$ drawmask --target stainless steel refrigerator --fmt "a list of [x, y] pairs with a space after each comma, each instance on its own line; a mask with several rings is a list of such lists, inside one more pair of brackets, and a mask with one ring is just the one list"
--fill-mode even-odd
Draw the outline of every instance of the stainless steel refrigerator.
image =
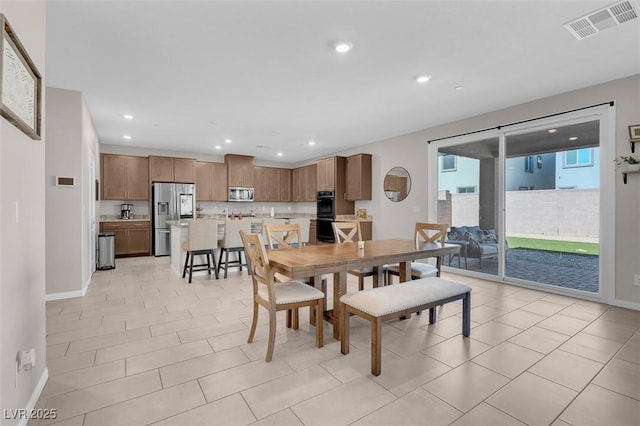
[[194, 219], [195, 211], [195, 184], [169, 183], [152, 183], [153, 226], [154, 230], [153, 238], [154, 256], [165, 256], [170, 254], [170, 226], [166, 222], [171, 220]]

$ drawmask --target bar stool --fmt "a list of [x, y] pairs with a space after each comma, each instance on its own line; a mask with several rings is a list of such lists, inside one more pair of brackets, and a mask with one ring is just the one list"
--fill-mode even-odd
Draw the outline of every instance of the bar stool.
[[[189, 283], [192, 283], [192, 275], [194, 271], [202, 271], [206, 270], [210, 276], [212, 269], [217, 280], [219, 277], [215, 257], [215, 250], [218, 244], [218, 222], [215, 220], [194, 220], [189, 223], [187, 240], [183, 244], [183, 248], [186, 252], [186, 257], [183, 272], [183, 279], [186, 276], [187, 268], [189, 269]], [[193, 265], [194, 257], [198, 255], [206, 255], [206, 263]], [[210, 264], [213, 263], [213, 268]], [[211, 255], [211, 262], [209, 257]]]
[[[246, 262], [242, 263], [242, 254], [244, 251], [244, 246], [239, 232], [242, 230], [246, 233], [251, 233], [251, 219], [239, 219], [237, 220], [226, 220], [225, 224], [224, 237], [219, 243], [220, 253], [218, 264], [218, 274], [224, 266], [224, 278], [227, 278], [229, 268], [237, 266], [241, 272], [243, 267], [248, 265]], [[229, 253], [234, 253], [238, 256], [236, 260], [229, 260]], [[248, 266], [246, 271], [250, 273]]]

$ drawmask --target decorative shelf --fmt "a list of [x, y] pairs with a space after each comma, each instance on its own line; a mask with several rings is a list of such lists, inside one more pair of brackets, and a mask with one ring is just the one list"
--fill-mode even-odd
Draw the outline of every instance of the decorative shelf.
[[626, 171], [622, 172], [623, 179], [623, 183], [626, 184], [627, 184], [627, 174], [635, 174], [640, 173], [640, 170], [634, 170], [632, 171]]

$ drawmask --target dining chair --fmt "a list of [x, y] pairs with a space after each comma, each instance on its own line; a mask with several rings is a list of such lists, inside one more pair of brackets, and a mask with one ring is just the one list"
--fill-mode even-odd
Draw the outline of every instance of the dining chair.
[[[332, 224], [334, 232], [336, 243], [355, 242], [362, 241], [360, 224], [358, 221], [350, 222], [334, 222]], [[373, 268], [371, 267], [364, 268], [349, 270], [348, 273], [354, 276], [358, 277], [358, 287], [361, 292], [364, 288], [364, 277], [373, 276]]]
[[[251, 233], [251, 222], [248, 218], [241, 220], [226, 220], [225, 224], [224, 235], [222, 239], [219, 243], [220, 253], [218, 264], [218, 274], [223, 267], [224, 269], [224, 278], [227, 278], [229, 268], [237, 266], [241, 272], [243, 267], [248, 265], [242, 261], [242, 254], [244, 250], [243, 244], [239, 233], [241, 230], [248, 233]], [[237, 258], [234, 260], [229, 260], [229, 253], [235, 253]], [[249, 273], [249, 268], [246, 269]]]
[[[296, 247], [301, 245], [302, 238], [301, 229], [297, 223], [292, 223], [288, 224], [266, 224], [264, 227], [264, 233], [267, 238], [267, 246], [271, 249]], [[325, 277], [321, 279], [320, 287], [323, 293], [323, 310], [326, 305], [327, 281]], [[278, 282], [288, 280], [288, 278], [280, 274], [276, 273], [275, 278]], [[308, 285], [313, 285], [311, 278], [304, 278], [299, 280]], [[315, 324], [316, 318], [314, 313], [310, 311], [310, 323]], [[291, 324], [291, 319], [288, 312], [287, 320], [287, 324]], [[294, 317], [293, 321], [297, 321], [296, 317], [297, 313], [293, 312]]]
[[[250, 265], [253, 288], [253, 318], [248, 343], [252, 343], [254, 338], [258, 320], [259, 306], [263, 306], [269, 312], [269, 330], [267, 350], [265, 361], [270, 362], [273, 356], [276, 332], [276, 317], [277, 311], [287, 310], [295, 312], [292, 328], [298, 330], [297, 312], [299, 308], [308, 306], [310, 310], [315, 310], [316, 318], [322, 318], [323, 301], [324, 293], [298, 280], [292, 280], [276, 283], [270, 265], [262, 235], [258, 233], [254, 234], [241, 231], [239, 232]], [[319, 321], [316, 325], [316, 347], [323, 347], [323, 321]]]
[[[186, 251], [186, 257], [182, 276], [184, 279], [188, 268], [189, 271], [189, 283], [192, 283], [192, 275], [194, 271], [202, 271], [206, 270], [210, 276], [213, 269], [217, 280], [219, 277], [215, 257], [215, 250], [218, 246], [218, 221], [214, 220], [195, 220], [189, 222], [187, 239], [183, 244], [182, 248]], [[203, 263], [194, 265], [194, 256], [202, 255], [206, 256], [206, 263]], [[213, 263], [213, 268], [210, 264]]]
[[[422, 242], [435, 242], [444, 243], [447, 235], [448, 224], [426, 223], [417, 222], [415, 226], [414, 239], [416, 245]], [[411, 279], [418, 279], [430, 277], [440, 277], [441, 263], [441, 257], [438, 257], [436, 266], [427, 263], [415, 261], [411, 263]], [[387, 266], [387, 284], [392, 284], [392, 276], [399, 276], [399, 264], [395, 264]]]
[[300, 228], [300, 242], [304, 245], [308, 245], [310, 238], [310, 218], [294, 218], [289, 220], [289, 224], [297, 224]]

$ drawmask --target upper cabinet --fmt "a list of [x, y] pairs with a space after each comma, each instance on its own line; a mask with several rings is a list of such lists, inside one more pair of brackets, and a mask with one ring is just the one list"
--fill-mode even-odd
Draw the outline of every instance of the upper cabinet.
[[253, 156], [248, 156], [231, 154], [227, 154], [225, 157], [225, 163], [227, 167], [228, 186], [233, 187], [254, 187], [254, 175]]
[[338, 157], [331, 157], [323, 159], [317, 161], [317, 191], [336, 191], [336, 164]]
[[213, 163], [196, 161], [195, 166], [196, 201], [227, 201], [227, 168], [225, 163]]
[[291, 170], [278, 168], [254, 166], [254, 201], [291, 201]]
[[195, 182], [195, 165], [196, 161], [192, 159], [153, 156], [149, 156], [149, 166], [150, 172], [149, 174], [151, 182], [176, 182], [191, 183]]
[[372, 158], [371, 154], [366, 154], [362, 153], [348, 157], [346, 161], [346, 199], [351, 201], [364, 200], [372, 200]]
[[316, 201], [317, 183], [317, 164], [307, 166], [301, 167], [291, 170], [291, 177], [292, 189], [291, 200], [294, 201]]
[[108, 200], [149, 200], [149, 160], [145, 157], [140, 157], [106, 154], [101, 154], [101, 176], [102, 184], [101, 199]]

